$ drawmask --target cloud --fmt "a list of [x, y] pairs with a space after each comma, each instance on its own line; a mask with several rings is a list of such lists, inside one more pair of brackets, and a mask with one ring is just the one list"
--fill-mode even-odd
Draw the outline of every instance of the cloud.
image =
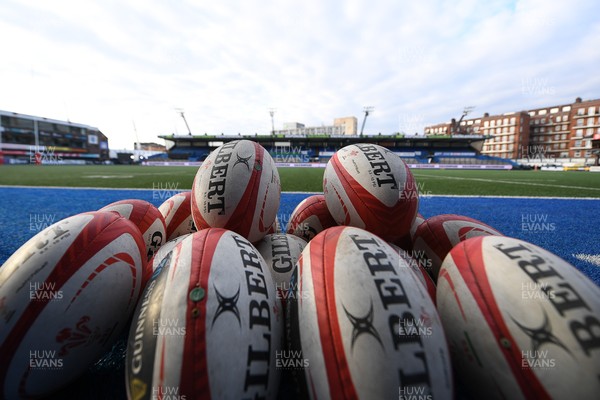
[[472, 1], [371, 2], [359, 0], [341, 2], [303, 1], [284, 1], [268, 4], [256, 0], [214, 3], [190, 1], [170, 2], [132, 0], [122, 1], [67, 1], [6, 0], [0, 3], [0, 43], [6, 60], [0, 65], [1, 109], [96, 125], [109, 136], [111, 147], [131, 147], [134, 140], [133, 120], [141, 140], [156, 141], [159, 134], [188, 132], [175, 109], [183, 108], [193, 133], [266, 133], [272, 128], [268, 108], [276, 107], [275, 124], [295, 120], [310, 125], [329, 124], [337, 116], [356, 115], [361, 121], [363, 105], [376, 107], [365, 128], [366, 133], [389, 133], [408, 129], [422, 132], [422, 124], [437, 123], [459, 116], [464, 106], [476, 105], [475, 115], [504, 112], [573, 101], [574, 97], [597, 98], [600, 87], [596, 66], [600, 64], [597, 42], [600, 32], [593, 1], [555, 2], [527, 1]]

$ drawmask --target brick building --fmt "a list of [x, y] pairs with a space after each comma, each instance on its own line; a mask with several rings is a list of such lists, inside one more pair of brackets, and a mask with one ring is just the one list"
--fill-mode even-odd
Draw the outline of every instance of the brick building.
[[582, 101], [581, 97], [577, 98], [574, 103], [551, 106], [524, 111], [493, 115], [486, 113], [482, 117], [463, 120], [458, 125], [455, 120], [445, 123], [425, 127], [425, 135], [430, 136], [460, 134], [470, 134], [490, 136], [484, 143], [482, 153], [491, 156], [514, 159], [541, 156], [546, 158], [567, 159], [588, 159], [592, 157], [592, 139], [596, 134], [600, 134], [600, 99]]

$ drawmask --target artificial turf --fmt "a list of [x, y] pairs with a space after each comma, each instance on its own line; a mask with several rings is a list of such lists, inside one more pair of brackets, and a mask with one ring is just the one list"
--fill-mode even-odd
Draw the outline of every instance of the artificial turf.
[[[583, 172], [500, 170], [436, 170], [414, 169], [413, 173], [420, 193], [426, 195], [518, 196], [567, 197], [600, 197], [600, 173]], [[125, 165], [98, 166], [46, 165], [41, 166], [27, 165], [0, 165], [0, 185], [118, 188], [129, 188], [171, 190], [190, 190], [198, 167], [176, 167]], [[283, 191], [322, 192], [323, 168], [295, 168], [279, 167], [279, 172]]]

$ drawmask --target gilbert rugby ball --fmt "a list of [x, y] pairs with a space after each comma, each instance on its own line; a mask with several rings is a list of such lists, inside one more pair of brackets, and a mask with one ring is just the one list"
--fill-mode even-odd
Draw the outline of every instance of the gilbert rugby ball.
[[443, 399], [452, 397], [453, 387], [448, 348], [436, 309], [429, 295], [412, 270], [391, 246], [378, 237], [362, 229], [342, 226], [327, 229], [315, 237], [304, 249], [290, 283], [294, 295], [288, 298], [287, 321], [290, 356], [307, 360], [297, 371], [301, 394], [314, 399], [336, 398], [353, 399], [386, 399], [418, 393], [428, 398]]
[[153, 276], [157, 275], [165, 264], [163, 261], [167, 256], [176, 246], [179, 243], [192, 234], [185, 234], [169, 241], [162, 245], [150, 261], [149, 263], [152, 269]]
[[146, 250], [147, 260], [150, 260], [155, 253], [166, 240], [166, 228], [164, 218], [157, 208], [147, 201], [135, 199], [128, 199], [111, 203], [98, 211], [114, 211], [133, 222], [139, 229], [146, 245]]
[[247, 140], [236, 140], [222, 145], [213, 151], [206, 159], [196, 174], [192, 188], [192, 215], [198, 230], [210, 227], [223, 228], [235, 231], [253, 242], [260, 240], [268, 231], [274, 223], [279, 206], [280, 196], [280, 182], [278, 172], [271, 156], [260, 144]]
[[456, 373], [462, 384], [475, 398], [498, 399], [594, 399], [600, 391], [600, 288], [571, 265], [548, 251], [521, 240], [498, 236], [475, 237], [460, 243], [452, 250], [444, 261], [438, 278], [437, 295], [438, 310], [451, 348]]
[[386, 240], [393, 242], [408, 234], [417, 213], [419, 201], [417, 188], [412, 173], [400, 157], [382, 146], [371, 144], [357, 144], [347, 146], [337, 151], [328, 163], [325, 170], [323, 188], [327, 207], [337, 224], [362, 228], [374, 233]]
[[308, 197], [300, 202], [293, 211], [290, 217], [287, 229], [287, 233], [295, 235], [303, 239], [308, 242], [315, 236], [323, 230], [338, 225], [330, 213], [325, 202], [325, 196], [321, 194], [317, 194]]
[[415, 254], [418, 254], [421, 259], [431, 260], [428, 271], [431, 275], [434, 281], [436, 281], [442, 262], [451, 249], [460, 242], [473, 237], [492, 235], [503, 235], [498, 231], [482, 222], [469, 217], [452, 214], [444, 214], [429, 218], [419, 225], [414, 236], [413, 249]]
[[224, 229], [212, 228], [192, 234], [179, 243], [167, 256], [170, 261], [148, 285], [135, 311], [129, 335], [126, 359], [126, 386], [129, 399], [155, 399], [159, 393], [189, 399], [276, 398], [280, 372], [274, 367], [276, 351], [280, 351], [282, 336], [282, 311], [268, 267], [254, 246], [239, 234]]
[[260, 241], [255, 244], [257, 249], [266, 262], [270, 270], [275, 284], [278, 290], [280, 298], [284, 299], [289, 287], [289, 281], [294, 268], [299, 257], [307, 243], [302, 239], [294, 235], [286, 234], [268, 234]]
[[17, 250], [0, 269], [0, 398], [29, 398], [45, 396], [66, 385], [85, 372], [87, 368], [112, 346], [128, 323], [144, 284], [150, 275], [146, 268], [145, 247], [138, 229], [131, 222], [115, 213], [105, 212], [92, 212], [73, 216], [53, 224], [36, 235]]
[[195, 232], [196, 228], [194, 224], [191, 212], [191, 191], [176, 194], [164, 201], [158, 208], [159, 212], [163, 215], [166, 226], [166, 242], [183, 235]]

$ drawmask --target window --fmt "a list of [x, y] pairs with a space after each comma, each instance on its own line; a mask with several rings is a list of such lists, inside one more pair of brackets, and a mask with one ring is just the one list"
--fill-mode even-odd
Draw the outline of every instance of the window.
[[96, 135], [90, 134], [88, 137], [88, 142], [91, 144], [97, 145], [98, 143], [98, 136]]
[[559, 108], [557, 107], [553, 108], [550, 110], [551, 111], [549, 112], [553, 114], [558, 112], [559, 110]]
[[512, 134], [513, 133], [515, 132], [515, 126], [511, 126], [509, 130]]
[[557, 115], [555, 119], [556, 121], [557, 122], [561, 122], [561, 116], [559, 115], [558, 116]]
[[561, 143], [560, 146], [561, 149], [565, 149], [566, 147], [566, 143]]
[[510, 124], [514, 125], [516, 121], [516, 118], [515, 117], [511, 117], [510, 120]]
[[562, 109], [563, 112], [569, 112], [571, 110], [571, 106], [564, 106]]
[[576, 126], [583, 126], [583, 121], [584, 123], [583, 119], [578, 119], [576, 123]]
[[594, 118], [592, 117], [587, 119], [587, 124], [588, 126], [593, 125], [594, 125]]
[[560, 135], [555, 135], [554, 138], [555, 141], [558, 141], [560, 137]]
[[539, 111], [539, 115], [545, 115], [547, 114], [547, 110], [544, 109]]
[[529, 111], [529, 115], [532, 117], [536, 115], [535, 111], [531, 111], [530, 113]]
[[540, 129], [540, 133], [544, 133], [545, 131], [545, 127], [541, 127]]
[[567, 139], [567, 135], [565, 134], [564, 133], [561, 137], [561, 140], [566, 140]]
[[574, 147], [581, 147], [581, 140], [576, 140], [574, 143]]
[[544, 118], [542, 118], [540, 122], [541, 124], [545, 124], [546, 123], [546, 119]]
[[484, 121], [484, 127], [488, 127], [489, 125], [489, 121]]
[[563, 121], [565, 121], [565, 122], [569, 120], [569, 115], [563, 115]]
[[586, 136], [592, 136], [593, 134], [593, 128], [588, 128], [586, 131]]
[[508, 118], [504, 118], [503, 121], [503, 125], [508, 125]]
[[580, 151], [575, 151], [574, 153], [574, 157], [580, 157], [580, 153], [581, 155]]
[[490, 122], [490, 126], [493, 127], [495, 126], [496, 122], [495, 120], [491, 120]]
[[590, 106], [592, 107], [589, 107], [588, 111], [588, 115], [594, 115], [595, 111], [595, 107], [594, 106]]
[[584, 115], [585, 111], [585, 109], [584, 108], [581, 108], [577, 109], [577, 115], [579, 116]]
[[576, 138], [577, 137], [581, 137], [583, 134], [583, 130], [581, 129], [577, 129], [575, 133]]
[[558, 125], [556, 127], [555, 125], [555, 130], [557, 133], [560, 129], [560, 126]]

